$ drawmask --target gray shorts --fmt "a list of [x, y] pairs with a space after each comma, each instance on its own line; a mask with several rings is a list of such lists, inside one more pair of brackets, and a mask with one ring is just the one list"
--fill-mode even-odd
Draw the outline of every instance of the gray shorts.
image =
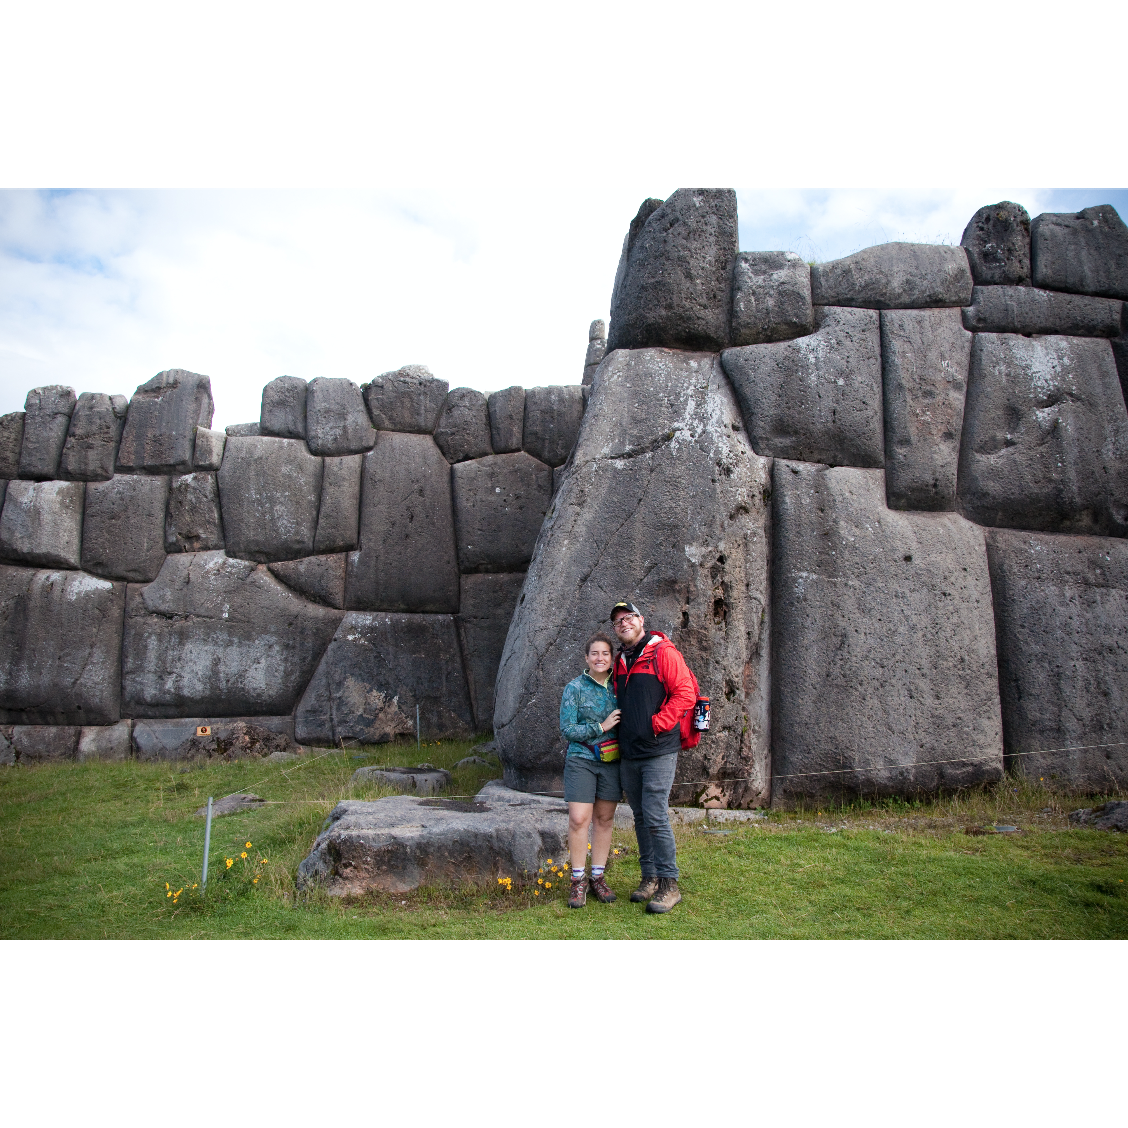
[[589, 804], [597, 799], [619, 801], [622, 795], [619, 761], [607, 762], [592, 760], [576, 755], [568, 755], [566, 759], [564, 771], [564, 788], [566, 801]]

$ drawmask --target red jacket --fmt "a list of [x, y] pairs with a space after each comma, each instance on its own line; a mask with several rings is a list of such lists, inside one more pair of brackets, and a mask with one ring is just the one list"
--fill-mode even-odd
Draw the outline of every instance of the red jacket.
[[639, 759], [681, 751], [681, 719], [694, 707], [697, 695], [693, 677], [681, 654], [670, 640], [661, 632], [651, 631], [642, 651], [628, 672], [625, 656], [622, 652], [617, 656], [614, 672], [616, 698], [623, 715], [618, 730], [621, 755], [627, 759]]

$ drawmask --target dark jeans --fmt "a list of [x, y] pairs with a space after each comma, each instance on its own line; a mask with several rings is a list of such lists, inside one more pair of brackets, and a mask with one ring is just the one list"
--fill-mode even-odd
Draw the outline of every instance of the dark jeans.
[[645, 759], [633, 760], [624, 758], [620, 762], [620, 775], [622, 786], [634, 815], [639, 852], [642, 877], [663, 877], [677, 879], [676, 846], [668, 815], [669, 794], [674, 780], [677, 763], [677, 753], [673, 753]]

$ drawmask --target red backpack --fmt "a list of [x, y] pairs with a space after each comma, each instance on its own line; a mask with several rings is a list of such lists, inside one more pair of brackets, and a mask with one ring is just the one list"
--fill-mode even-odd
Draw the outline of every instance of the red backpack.
[[[699, 744], [704, 731], [708, 729], [709, 699], [701, 695], [698, 681], [695, 674], [686, 662], [686, 667], [692, 679], [695, 695], [695, 704], [684, 713], [680, 721], [680, 730], [681, 750], [687, 750], [694, 748]], [[694, 716], [704, 704], [705, 729], [701, 730], [694, 727]], [[674, 645], [670, 639], [660, 642], [656, 650], [665, 645]]]

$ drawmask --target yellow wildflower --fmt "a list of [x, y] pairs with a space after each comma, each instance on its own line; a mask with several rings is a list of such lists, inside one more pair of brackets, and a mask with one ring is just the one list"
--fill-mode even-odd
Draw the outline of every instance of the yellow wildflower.
[[537, 882], [539, 884], [543, 884], [543, 878], [538, 877]]
[[228, 870], [233, 864], [233, 859], [227, 857], [225, 860]]
[[534, 890], [534, 896], [539, 896], [539, 890]]
[[257, 884], [258, 880], [258, 879], [256, 876], [253, 880], [253, 884]]
[[241, 859], [246, 859], [248, 855], [246, 851], [242, 851], [240, 855]]
[[550, 882], [546, 882], [545, 885], [546, 889], [551, 889], [552, 887], [552, 883]]
[[550, 866], [553, 864], [553, 859], [549, 858], [548, 857], [546, 864]]
[[172, 892], [170, 891], [166, 893], [166, 897], [170, 897], [172, 896]]
[[165, 886], [166, 890], [170, 888], [170, 887], [169, 883], [165, 883]]
[[246, 849], [251, 849], [252, 845], [253, 844], [249, 841], [245, 843]]

